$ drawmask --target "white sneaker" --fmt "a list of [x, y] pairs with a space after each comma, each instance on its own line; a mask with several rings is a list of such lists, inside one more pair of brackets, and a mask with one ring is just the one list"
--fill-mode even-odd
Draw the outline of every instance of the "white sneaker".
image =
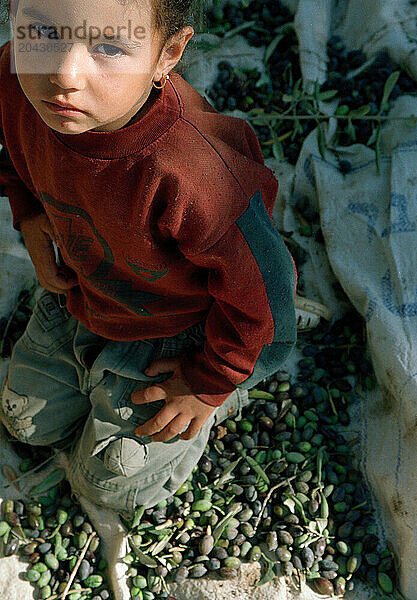
[[295, 300], [297, 331], [309, 331], [318, 326], [321, 317], [327, 320], [331, 320], [333, 313], [324, 305], [318, 302], [296, 295]]

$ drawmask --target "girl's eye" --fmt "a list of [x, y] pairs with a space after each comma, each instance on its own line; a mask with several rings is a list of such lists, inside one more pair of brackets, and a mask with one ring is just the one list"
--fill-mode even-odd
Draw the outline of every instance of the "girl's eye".
[[118, 57], [124, 55], [125, 55], [125, 53], [122, 49], [112, 45], [104, 43], [103, 43], [101, 44], [100, 44], [95, 47], [95, 51], [97, 51], [101, 54], [103, 54], [108, 57]]
[[51, 40], [55, 40], [59, 39], [59, 34], [55, 27], [46, 25], [41, 23], [34, 23], [29, 25], [29, 28], [36, 33], [38, 39], [42, 38], [46, 38]]

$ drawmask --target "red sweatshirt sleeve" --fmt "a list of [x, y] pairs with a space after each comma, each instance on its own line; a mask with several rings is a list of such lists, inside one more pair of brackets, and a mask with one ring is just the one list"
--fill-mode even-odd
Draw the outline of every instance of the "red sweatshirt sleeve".
[[20, 178], [13, 165], [5, 144], [2, 130], [0, 128], [0, 143], [2, 147], [0, 151], [0, 192], [2, 196], [7, 196], [10, 204], [13, 216], [13, 227], [20, 231], [20, 222], [25, 219], [40, 214], [44, 211], [42, 204], [27, 187]]
[[259, 191], [250, 200], [247, 209], [229, 228], [218, 241], [207, 249], [194, 253], [186, 249], [181, 250], [192, 263], [207, 270], [208, 291], [213, 300], [206, 319], [206, 342], [202, 352], [184, 356], [181, 364], [184, 377], [194, 394], [207, 404], [218, 406], [238, 387], [249, 389], [265, 377], [275, 372], [292, 350], [296, 340], [295, 310], [294, 306], [295, 276], [292, 258], [270, 218]]
[[[27, 187], [18, 175], [10, 158], [5, 141], [2, 126], [1, 104], [2, 100], [1, 94], [8, 92], [3, 88], [0, 92], [0, 143], [1, 147], [0, 154], [0, 196], [8, 196], [13, 216], [13, 227], [18, 230], [20, 229], [19, 223], [24, 219], [44, 212], [42, 205], [36, 197]], [[0, 56], [5, 50], [9, 42], [0, 48]]]

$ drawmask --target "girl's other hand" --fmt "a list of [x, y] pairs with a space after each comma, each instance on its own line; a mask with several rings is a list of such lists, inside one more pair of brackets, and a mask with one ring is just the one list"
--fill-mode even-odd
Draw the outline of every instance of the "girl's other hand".
[[57, 293], [63, 293], [74, 286], [78, 285], [78, 281], [73, 271], [64, 265], [61, 266], [57, 264], [54, 251], [53, 242], [58, 246], [50, 221], [46, 214], [42, 213], [33, 217], [28, 218], [22, 221], [20, 225], [21, 231], [27, 250], [34, 265], [37, 277], [41, 286], [49, 291]]

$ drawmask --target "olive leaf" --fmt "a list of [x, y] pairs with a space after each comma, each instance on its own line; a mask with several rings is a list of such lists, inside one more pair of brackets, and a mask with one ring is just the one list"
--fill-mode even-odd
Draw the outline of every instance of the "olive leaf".
[[361, 107], [353, 110], [348, 113], [348, 117], [351, 118], [361, 118], [367, 115], [370, 111], [370, 107], [369, 105], [365, 105]]
[[153, 534], [159, 536], [157, 537], [165, 536], [166, 534], [170, 534], [174, 531], [168, 528], [161, 529], [159, 530], [155, 528], [149, 528], [147, 531], [147, 533]]
[[141, 506], [136, 510], [135, 514], [134, 519], [131, 526], [131, 529], [135, 529], [139, 524], [145, 511], [145, 507], [143, 506]]
[[241, 461], [242, 457], [242, 456], [236, 460], [232, 462], [222, 474], [217, 481], [218, 482], [214, 482], [213, 489], [217, 489], [219, 487], [225, 482], [230, 479], [233, 479], [233, 477], [229, 476], [239, 463]]
[[314, 82], [314, 86], [313, 97], [315, 101], [317, 108], [319, 104], [319, 99], [320, 87], [319, 83], [317, 80]]
[[327, 91], [320, 92], [318, 95], [318, 99], [321, 101], [328, 101], [334, 98], [339, 92], [338, 90], [325, 90]]
[[283, 501], [283, 505], [288, 507], [291, 513], [295, 514], [295, 503], [291, 498], [287, 497], [286, 500]]
[[318, 145], [321, 157], [322, 157], [324, 161], [326, 157], [326, 147], [324, 135], [322, 128], [320, 123], [319, 122], [317, 129], [317, 133]]
[[169, 542], [170, 538], [170, 536], [166, 536], [157, 542], [153, 548], [151, 547], [150, 551], [153, 556], [158, 554], [158, 553], [164, 549]]
[[251, 121], [254, 125], [261, 126], [265, 126], [266, 122], [265, 123], [265, 119], [258, 117], [257, 118], [251, 119]]
[[356, 130], [354, 125], [353, 124], [351, 119], [349, 118], [348, 120], [348, 124], [346, 128], [346, 133], [351, 137], [352, 141], [356, 141], [357, 137], [356, 136]]
[[279, 33], [272, 41], [268, 46], [265, 51], [264, 60], [264, 62], [266, 65], [280, 42], [284, 37], [284, 33]]
[[328, 519], [326, 518], [317, 518], [316, 521], [317, 527], [319, 531], [320, 534], [323, 534], [323, 531], [327, 528], [328, 524]]
[[215, 528], [213, 532], [214, 544], [216, 544], [217, 540], [218, 540], [232, 518], [241, 510], [241, 506], [236, 506], [228, 512], [226, 516], [221, 520]]
[[31, 489], [30, 492], [31, 495], [36, 496], [44, 493], [58, 485], [62, 481], [65, 479], [65, 471], [62, 469], [56, 469], [49, 473], [48, 475], [41, 483]]
[[248, 396], [249, 399], [259, 399], [270, 400], [274, 401], [276, 397], [272, 394], [268, 392], [254, 388], [249, 391]]
[[296, 509], [297, 509], [303, 520], [306, 525], [308, 524], [308, 521], [305, 514], [303, 505], [300, 501], [295, 495], [291, 494], [286, 494], [287, 498], [289, 498], [294, 502], [295, 508]]
[[223, 38], [225, 39], [233, 36], [240, 32], [245, 30], [256, 25], [256, 21], [252, 20], [242, 24], [230, 30], [226, 33], [224, 34]]
[[284, 160], [284, 151], [281, 142], [275, 132], [271, 127], [270, 129], [271, 135], [273, 143], [272, 147], [274, 156], [276, 159], [281, 161]]
[[136, 546], [133, 544], [133, 550], [138, 559], [143, 565], [148, 567], [151, 568], [156, 568], [158, 565], [157, 561], [143, 552]]
[[245, 459], [249, 464], [255, 472], [258, 476], [259, 475], [264, 482], [269, 485], [270, 483], [269, 477], [266, 474], [262, 468], [253, 458], [249, 456], [245, 456]]
[[325, 446], [321, 446], [318, 451], [317, 454], [317, 474], [318, 484], [321, 485], [322, 481], [322, 469], [326, 453], [326, 448]]
[[271, 84], [271, 77], [267, 74], [269, 73], [263, 72], [257, 81], [255, 85], [255, 87], [260, 87], [265, 84]]
[[155, 526], [152, 525], [152, 523], [143, 523], [137, 526], [137, 532], [139, 533], [142, 531], [151, 529]]
[[321, 576], [319, 572], [309, 571], [305, 574], [307, 580], [312, 580], [316, 579], [321, 578]]
[[265, 573], [262, 577], [255, 585], [256, 587], [264, 584], [270, 581], [274, 578], [275, 574], [273, 567], [274, 563], [269, 559], [267, 559], [264, 554], [264, 558], [267, 560], [268, 567]]
[[401, 73], [400, 71], [396, 71], [392, 73], [387, 79], [384, 86], [383, 96], [381, 102], [380, 107], [379, 114], [383, 112], [386, 103], [387, 103], [390, 96], [398, 80]]
[[321, 512], [320, 514], [322, 519], [328, 519], [329, 515], [329, 508], [328, 504], [327, 499], [323, 492], [320, 492], [321, 498], [321, 505], [320, 503]]

